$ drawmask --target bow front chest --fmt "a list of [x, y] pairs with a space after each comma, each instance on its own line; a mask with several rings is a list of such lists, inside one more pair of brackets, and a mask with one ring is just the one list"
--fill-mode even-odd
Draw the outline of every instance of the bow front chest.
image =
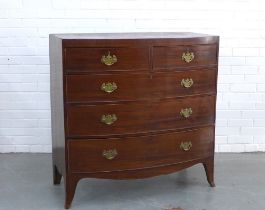
[[51, 96], [53, 162], [54, 184], [59, 184], [62, 176], [64, 177], [66, 197], [65, 202], [65, 209], [70, 207], [78, 181], [83, 178], [131, 179], [144, 178], [175, 172], [199, 163], [203, 163], [209, 184], [213, 187], [215, 122], [216, 88], [217, 79], [219, 36], [190, 33], [122, 33], [120, 34], [64, 34], [50, 35]]

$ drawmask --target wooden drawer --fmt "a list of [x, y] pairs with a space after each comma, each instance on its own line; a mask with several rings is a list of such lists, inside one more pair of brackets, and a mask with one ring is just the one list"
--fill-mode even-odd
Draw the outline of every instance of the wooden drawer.
[[[157, 70], [182, 69], [180, 68], [187, 67], [195, 67], [211, 65], [217, 65], [217, 46], [215, 45], [194, 45], [192, 46], [187, 46], [165, 47], [154, 47], [153, 50], [153, 68]], [[192, 52], [194, 57], [192, 59]], [[189, 55], [187, 54], [190, 53]]]
[[[144, 70], [148, 71], [149, 65], [149, 48], [66, 48], [65, 51], [64, 68], [68, 71], [79, 71], [96, 72], [98, 73], [106, 71], [129, 71]], [[107, 65], [102, 62], [102, 57], [105, 56], [106, 60], [108, 60], [108, 55], [111, 57], [109, 61], [115, 62], [111, 65]], [[115, 55], [116, 58], [112, 57]]]
[[213, 144], [214, 136], [214, 127], [205, 127], [199, 129], [182, 132], [177, 132], [162, 134], [154, 136], [131, 137], [127, 138], [114, 139], [74, 140], [69, 140], [68, 142], [69, 168], [71, 172], [103, 172], [119, 170], [139, 169], [183, 162], [196, 159], [205, 158], [213, 155], [214, 143]]
[[69, 102], [89, 102], [89, 103], [97, 101], [127, 101], [146, 100], [152, 98], [168, 98], [207, 93], [216, 93], [216, 71], [212, 69], [210, 70], [185, 71], [166, 73], [156, 73], [152, 75], [146, 74], [128, 74], [125, 76], [122, 74], [92, 75], [66, 75], [66, 100]]
[[[68, 137], [104, 136], [140, 133], [144, 133], [152, 131], [173, 129], [180, 128], [184, 128], [188, 127], [214, 123], [215, 113], [215, 96], [205, 96], [203, 97], [188, 97], [183, 99], [175, 100], [153, 101], [153, 102], [113, 104], [107, 105], [68, 105], [67, 110], [67, 133]], [[191, 115], [186, 118], [180, 114], [181, 110], [185, 113]], [[103, 117], [104, 122], [102, 122], [102, 117], [105, 114], [105, 118]], [[193, 113], [187, 113], [191, 111]], [[107, 123], [113, 123], [111, 124], [105, 124]]]

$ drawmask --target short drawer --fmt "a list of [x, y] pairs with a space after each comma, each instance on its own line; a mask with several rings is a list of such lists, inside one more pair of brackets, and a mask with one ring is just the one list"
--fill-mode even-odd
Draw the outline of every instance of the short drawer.
[[177, 97], [188, 95], [192, 95], [210, 93], [216, 93], [216, 75], [217, 71], [213, 69], [209, 70], [184, 71], [165, 73], [156, 73], [151, 76], [150, 74], [113, 74], [91, 75], [66, 75], [66, 98], [67, 102], [93, 102], [97, 101], [101, 102], [118, 101], [129, 101], [144, 100], [152, 98], [157, 99]]
[[79, 71], [96, 72], [98, 73], [106, 71], [129, 71], [144, 70], [148, 70], [149, 66], [149, 52], [148, 48], [65, 48], [64, 68], [67, 71]]
[[192, 127], [201, 125], [214, 123], [215, 115], [215, 96], [200, 96], [196, 97], [189, 97], [182, 99], [174, 100], [176, 99], [149, 102], [135, 103], [111, 104], [95, 105], [67, 105], [67, 137], [106, 136], [111, 136], [127, 134], [143, 133], [160, 130], [167, 130], [181, 128]]
[[193, 46], [187, 46], [165, 47], [154, 47], [153, 50], [153, 68], [157, 70], [161, 70], [180, 69], [184, 67], [193, 67], [213, 65], [217, 65], [217, 46], [215, 45], [195, 45]]
[[123, 138], [109, 139], [80, 140], [74, 139], [67, 141], [68, 147], [68, 152], [69, 168], [71, 172], [104, 172], [120, 170], [125, 170], [145, 168], [177, 163], [183, 162], [191, 160], [205, 158], [213, 155], [214, 147], [214, 127], [205, 127], [199, 129], [182, 132], [177, 132], [148, 136]]

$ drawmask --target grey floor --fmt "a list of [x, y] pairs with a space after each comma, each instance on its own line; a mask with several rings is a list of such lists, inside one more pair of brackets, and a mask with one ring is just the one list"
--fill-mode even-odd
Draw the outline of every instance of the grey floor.
[[[201, 164], [174, 174], [141, 180], [121, 181], [90, 179], [80, 180], [71, 209], [74, 210], [171, 210], [178, 207], [184, 210], [265, 210], [265, 153], [247, 153], [245, 154], [220, 154], [216, 155], [216, 174], [215, 179], [216, 187], [211, 189], [206, 181], [204, 170]], [[51, 154], [0, 154], [0, 210], [59, 210], [63, 209], [64, 199], [64, 190], [63, 183], [59, 186], [52, 186]]]

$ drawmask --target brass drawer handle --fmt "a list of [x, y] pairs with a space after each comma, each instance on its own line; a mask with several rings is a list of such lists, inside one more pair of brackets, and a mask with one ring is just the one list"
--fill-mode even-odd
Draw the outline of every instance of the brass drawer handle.
[[185, 118], [189, 118], [192, 114], [193, 113], [192, 108], [183, 108], [185, 109], [181, 109], [180, 114], [182, 116]]
[[117, 57], [114, 55], [111, 56], [110, 53], [110, 51], [109, 51], [107, 56], [105, 55], [102, 56], [101, 61], [103, 63], [108, 66], [110, 66], [117, 62]]
[[195, 57], [194, 53], [192, 52], [186, 51], [188, 52], [184, 52], [182, 55], [182, 60], [183, 60], [188, 63], [190, 63]]
[[181, 86], [187, 88], [188, 88], [192, 87], [194, 83], [192, 78], [188, 78], [186, 79], [182, 79], [181, 82]]
[[102, 115], [101, 119], [101, 123], [102, 122], [106, 124], [109, 125], [113, 124], [116, 120], [117, 122], [117, 116], [114, 114], [110, 115], [112, 114], [108, 114], [106, 115]]
[[106, 82], [108, 83], [103, 83], [101, 86], [101, 90], [107, 93], [112, 93], [113, 92], [118, 88], [115, 82], [110, 83], [112, 82], [110, 82]]
[[192, 142], [191, 141], [187, 141], [185, 142], [181, 142], [180, 146], [180, 150], [181, 149], [185, 151], [189, 151], [190, 150], [192, 146]]
[[109, 150], [105, 150], [102, 152], [102, 156], [109, 160], [111, 160], [115, 158], [118, 154], [117, 150], [115, 149], [111, 149]]

